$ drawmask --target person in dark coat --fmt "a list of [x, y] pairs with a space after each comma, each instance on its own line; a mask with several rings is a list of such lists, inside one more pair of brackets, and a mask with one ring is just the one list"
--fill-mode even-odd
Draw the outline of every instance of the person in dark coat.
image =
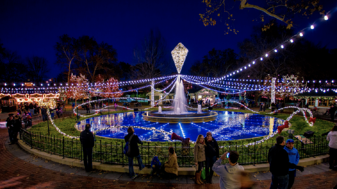
[[86, 106], [86, 112], [89, 113], [90, 113], [90, 107], [88, 103]]
[[284, 150], [285, 142], [284, 137], [279, 135], [276, 139], [277, 143], [276, 142], [275, 146], [271, 147], [268, 154], [268, 161], [270, 165], [270, 171], [272, 174], [272, 181], [270, 189], [287, 189], [289, 181], [289, 168], [292, 168], [299, 169], [302, 173], [304, 169], [305, 168], [301, 167], [289, 162], [289, 158], [288, 154], [286, 150]]
[[336, 107], [334, 104], [330, 109], [329, 111], [331, 118], [332, 123], [334, 120], [335, 115]]
[[47, 109], [43, 106], [41, 110], [41, 114], [42, 114], [43, 121], [46, 121], [47, 119]]
[[206, 146], [205, 152], [206, 150], [206, 182], [211, 183], [212, 183], [212, 177], [214, 172], [212, 169], [213, 165], [218, 158], [219, 160], [219, 149], [217, 141], [212, 137], [212, 133], [211, 132], [207, 132], [206, 137], [205, 136], [206, 140], [205, 142]]
[[128, 133], [129, 134], [124, 137], [125, 141], [125, 142], [129, 142], [129, 153], [127, 154], [128, 158], [129, 166], [129, 176], [133, 179], [137, 177], [138, 175], [134, 173], [133, 165], [133, 161], [134, 157], [136, 157], [138, 161], [139, 166], [139, 170], [142, 170], [145, 166], [143, 165], [141, 157], [139, 151], [138, 144], [143, 144], [142, 140], [141, 142], [137, 135], [134, 134], [134, 130], [133, 127], [129, 127], [127, 131]]
[[80, 136], [80, 140], [83, 148], [84, 162], [85, 169], [88, 173], [89, 172], [92, 170], [92, 152], [94, 145], [94, 141], [95, 141], [93, 133], [90, 131], [91, 125], [86, 123], [85, 130], [81, 132]]
[[17, 143], [18, 139], [17, 138], [18, 132], [19, 134], [21, 127], [22, 129], [22, 121], [20, 116], [19, 115], [15, 115], [14, 120], [14, 129], [12, 134], [13, 134], [12, 138], [13, 138], [14, 143]]
[[14, 123], [13, 114], [9, 114], [9, 116], [6, 121], [7, 122], [6, 126], [7, 126], [9, 136], [10, 144], [14, 144], [13, 136], [14, 128]]
[[31, 102], [29, 105], [29, 109], [32, 117], [34, 114], [34, 106]]

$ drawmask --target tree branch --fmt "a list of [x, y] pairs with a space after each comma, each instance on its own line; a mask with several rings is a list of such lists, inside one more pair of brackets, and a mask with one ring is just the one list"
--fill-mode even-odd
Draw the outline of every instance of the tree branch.
[[266, 14], [279, 20], [287, 24], [288, 24], [288, 22], [284, 20], [284, 16], [282, 19], [281, 17], [277, 15], [272, 13], [265, 9], [256, 5], [254, 5], [247, 3], [247, 0], [241, 0], [240, 9], [249, 8], [255, 9], [265, 13]]

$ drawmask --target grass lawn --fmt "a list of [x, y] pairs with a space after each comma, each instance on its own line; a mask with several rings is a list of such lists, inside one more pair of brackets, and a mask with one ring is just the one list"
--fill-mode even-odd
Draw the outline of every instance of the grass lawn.
[[[48, 129], [47, 122], [43, 122], [33, 126], [29, 131], [33, 133], [31, 141], [29, 135], [23, 135], [26, 142], [41, 150], [54, 154], [64, 155], [66, 157], [81, 159], [82, 155], [81, 146], [79, 140], [66, 138], [58, 132], [49, 122], [50, 136], [48, 136]], [[302, 134], [306, 131], [315, 131], [315, 136], [314, 143], [309, 145], [302, 146], [300, 141], [295, 140], [295, 146], [300, 152], [301, 158], [308, 157], [315, 155], [326, 153], [328, 149], [325, 137], [320, 137], [322, 133], [329, 131], [335, 125], [331, 122], [317, 119], [313, 127], [309, 126], [305, 121], [302, 115], [295, 115], [290, 121], [295, 135]], [[269, 148], [274, 145], [276, 136], [262, 143], [251, 146], [244, 145], [261, 139], [264, 137], [231, 141], [218, 141], [220, 147], [220, 153], [231, 150], [237, 150], [240, 154], [239, 164], [249, 164], [262, 163], [267, 161], [267, 156]], [[193, 162], [193, 150], [194, 144], [190, 144], [187, 148], [182, 147], [181, 142], [145, 142], [140, 146], [143, 162], [149, 165], [153, 156], [157, 155], [161, 161], [167, 160], [167, 153], [169, 145], [175, 147], [180, 166], [190, 166]], [[118, 139], [110, 139], [97, 136], [93, 157], [94, 161], [113, 164], [127, 164], [127, 159], [122, 151], [125, 144], [124, 140]], [[54, 119], [55, 124], [64, 132], [72, 136], [79, 136], [80, 132], [76, 130], [74, 126], [77, 121], [76, 115], [66, 118]], [[281, 113], [276, 115], [272, 115], [265, 113], [260, 114], [285, 119], [291, 114], [285, 114]], [[245, 110], [233, 110], [231, 109], [227, 111], [234, 111], [248, 113], [252, 112]], [[111, 113], [132, 112], [132, 110], [124, 111], [109, 112]], [[283, 132], [280, 134], [287, 137], [289, 133]], [[225, 111], [226, 109], [215, 108], [214, 110]], [[79, 121], [83, 120], [88, 118], [80, 118]], [[103, 115], [109, 113], [104, 111]]]

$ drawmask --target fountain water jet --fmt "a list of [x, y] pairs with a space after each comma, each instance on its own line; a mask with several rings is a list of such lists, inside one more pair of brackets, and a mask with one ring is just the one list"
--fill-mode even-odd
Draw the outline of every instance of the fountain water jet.
[[174, 110], [173, 113], [178, 115], [181, 114], [188, 113], [186, 106], [186, 99], [184, 90], [184, 86], [182, 80], [181, 81], [180, 76], [179, 74], [176, 82], [176, 86], [175, 97], [173, 103]]
[[184, 87], [180, 74], [182, 68], [188, 52], [187, 48], [183, 44], [179, 43], [174, 49], [171, 53], [177, 69], [178, 74], [175, 86], [176, 86], [175, 97], [173, 103], [173, 111], [162, 111], [160, 106], [157, 111], [145, 112], [143, 115], [144, 120], [153, 122], [168, 123], [198, 123], [212, 121], [216, 119], [217, 113], [215, 112], [202, 112], [200, 107], [198, 107], [198, 112], [192, 111], [187, 111], [187, 102], [185, 94]]

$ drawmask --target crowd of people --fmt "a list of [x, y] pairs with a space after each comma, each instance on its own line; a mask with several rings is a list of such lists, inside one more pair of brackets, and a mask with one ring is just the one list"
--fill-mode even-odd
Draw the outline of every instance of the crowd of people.
[[[199, 185], [206, 183], [212, 183], [214, 173], [220, 176], [219, 184], [221, 189], [228, 188], [254, 188], [257, 183], [249, 179], [249, 175], [239, 163], [239, 153], [235, 151], [228, 151], [221, 155], [219, 153], [219, 147], [217, 142], [213, 137], [211, 132], [207, 132], [205, 136], [200, 134], [197, 138], [194, 148], [195, 178], [195, 183]], [[268, 158], [269, 165], [272, 176], [270, 189], [288, 189], [292, 188], [296, 177], [296, 170], [303, 171], [303, 167], [298, 165], [300, 157], [298, 150], [294, 146], [294, 140], [290, 138], [286, 140], [282, 135], [276, 138], [276, 143], [273, 147], [269, 149]], [[127, 129], [128, 134], [124, 138], [126, 144], [124, 150], [125, 155], [128, 157], [129, 171], [129, 176], [133, 179], [138, 176], [134, 171], [133, 161], [136, 158], [138, 162], [139, 170], [141, 170], [145, 167], [142, 161], [138, 145], [143, 143], [135, 133], [133, 126]], [[162, 164], [157, 156], [154, 156], [151, 162], [151, 175], [158, 175], [162, 177], [175, 178], [178, 174], [179, 166], [177, 156], [173, 147], [168, 147], [168, 160]], [[91, 125], [86, 123], [85, 130], [80, 133], [80, 139], [83, 149], [84, 161], [85, 170], [89, 172], [93, 170], [92, 163], [92, 156], [95, 139], [94, 134], [90, 131]], [[19, 111], [16, 115], [10, 114], [6, 121], [9, 135], [10, 144], [16, 144], [18, 133], [22, 127], [22, 118], [21, 114], [27, 114], [29, 115], [33, 112], [24, 110], [23, 113]], [[337, 155], [337, 125], [335, 125], [327, 135], [327, 139], [329, 142], [329, 168], [336, 171]], [[42, 115], [45, 115], [47, 110], [42, 106], [41, 111]], [[205, 178], [201, 179], [201, 173], [205, 169]]]

